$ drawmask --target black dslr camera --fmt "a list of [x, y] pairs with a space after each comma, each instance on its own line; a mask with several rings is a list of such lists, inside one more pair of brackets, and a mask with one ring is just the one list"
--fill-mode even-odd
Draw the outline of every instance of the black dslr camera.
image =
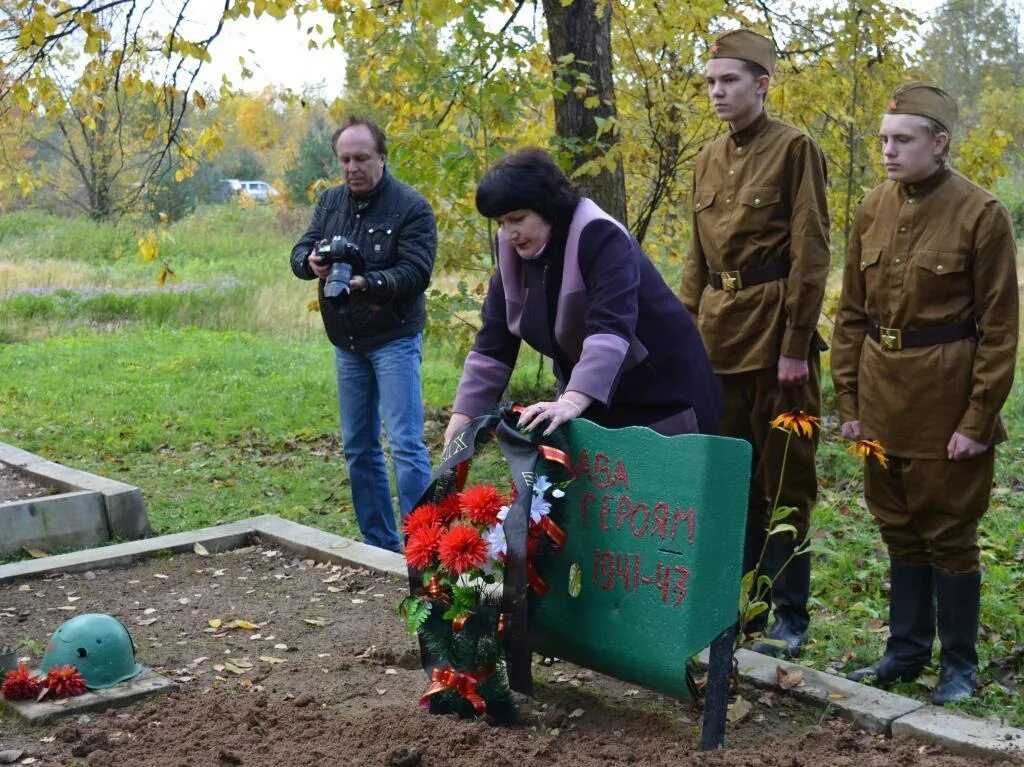
[[315, 253], [321, 264], [330, 264], [330, 270], [324, 286], [324, 296], [328, 298], [334, 298], [341, 295], [347, 296], [349, 292], [349, 282], [353, 276], [362, 274], [365, 270], [365, 263], [358, 246], [342, 235], [336, 235], [330, 240], [323, 239], [316, 245]]

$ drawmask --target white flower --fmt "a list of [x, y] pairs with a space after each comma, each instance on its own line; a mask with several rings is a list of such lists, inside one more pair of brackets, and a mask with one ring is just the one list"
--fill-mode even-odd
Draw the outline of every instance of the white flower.
[[499, 570], [503, 563], [501, 557], [507, 554], [507, 542], [502, 524], [496, 524], [485, 534], [484, 539], [488, 546], [488, 560], [484, 565], [482, 569], [488, 575], [493, 574], [495, 570]]
[[500, 509], [497, 515], [496, 515], [499, 522], [504, 522], [510, 510], [510, 505], [503, 505]]
[[538, 497], [542, 497], [545, 491], [552, 487], [552, 485], [546, 475], [541, 474], [536, 477], [533, 487], [533, 493]]
[[546, 475], [538, 475], [533, 486], [533, 492], [536, 497], [542, 497], [547, 490], [552, 489], [551, 496], [557, 499], [565, 495], [564, 491], [552, 484]]
[[551, 506], [550, 502], [541, 497], [534, 496], [531, 500], [531, 509], [530, 514], [532, 523], [539, 523], [542, 517], [547, 516], [551, 510]]

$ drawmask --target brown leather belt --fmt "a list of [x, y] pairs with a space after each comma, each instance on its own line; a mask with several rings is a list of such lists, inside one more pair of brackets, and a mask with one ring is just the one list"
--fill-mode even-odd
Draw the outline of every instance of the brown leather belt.
[[738, 271], [715, 272], [709, 270], [707, 278], [708, 284], [715, 289], [724, 290], [731, 292], [780, 279], [787, 277], [790, 271], [790, 262], [786, 260], [764, 266]]
[[948, 343], [978, 336], [977, 321], [973, 319], [955, 323], [912, 329], [887, 328], [870, 319], [868, 325], [868, 335], [880, 344], [883, 349], [889, 351], [898, 351], [905, 348], [923, 347]]

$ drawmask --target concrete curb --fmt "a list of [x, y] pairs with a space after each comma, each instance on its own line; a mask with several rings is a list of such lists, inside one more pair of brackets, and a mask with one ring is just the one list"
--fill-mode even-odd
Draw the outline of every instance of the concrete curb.
[[0, 503], [0, 555], [15, 553], [25, 547], [46, 549], [98, 544], [114, 538], [137, 539], [152, 534], [143, 496], [137, 487], [58, 464], [0, 441], [0, 462], [14, 468], [46, 486], [64, 491], [57, 495]]
[[[952, 753], [994, 759], [1024, 759], [1024, 730], [961, 715], [800, 665], [741, 649], [735, 654], [741, 680], [758, 687], [779, 689], [779, 668], [792, 681], [801, 673], [803, 678], [788, 691], [803, 700], [827, 707], [864, 729], [941, 746]], [[253, 536], [259, 536], [307, 558], [362, 567], [402, 577], [407, 573], [403, 556], [267, 514], [225, 525], [0, 566], [0, 583], [65, 571], [80, 571], [124, 565], [154, 553], [191, 551], [197, 542], [213, 553], [248, 544]], [[707, 663], [707, 650], [701, 656], [702, 662]]]
[[818, 705], [832, 708], [840, 715], [861, 728], [874, 733], [890, 733], [891, 723], [923, 707], [922, 702], [897, 695], [872, 687], [853, 682], [841, 677], [740, 648], [735, 654], [741, 678], [753, 685], [764, 688], [779, 688], [780, 674], [796, 682], [788, 691], [799, 699]]

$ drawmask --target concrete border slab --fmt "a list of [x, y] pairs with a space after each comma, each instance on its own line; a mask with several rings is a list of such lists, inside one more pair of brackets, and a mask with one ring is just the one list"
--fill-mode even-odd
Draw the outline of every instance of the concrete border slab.
[[889, 733], [893, 721], [924, 706], [922, 702], [894, 694], [804, 666], [740, 648], [735, 655], [741, 677], [750, 683], [763, 688], [779, 688], [779, 667], [792, 679], [798, 671], [802, 676], [802, 680], [789, 689], [789, 693], [802, 700], [829, 707], [859, 727], [874, 733]]
[[966, 756], [987, 758], [1024, 759], [1024, 730], [1006, 726], [990, 721], [965, 717], [938, 707], [927, 705], [892, 722], [892, 734], [894, 738], [908, 738], [943, 747], [950, 752]]
[[140, 675], [108, 689], [89, 691], [79, 696], [72, 697], [59, 701], [12, 701], [0, 698], [3, 705], [7, 705], [23, 718], [33, 723], [44, 722], [58, 717], [90, 711], [125, 706], [143, 697], [160, 692], [168, 692], [177, 688], [177, 683], [149, 669], [144, 669]]
[[[940, 745], [959, 753], [994, 758], [1014, 758], [1024, 752], [1024, 732], [929, 706], [919, 701], [893, 694], [800, 665], [741, 649], [735, 655], [741, 679], [757, 687], [778, 689], [778, 666], [790, 674], [798, 670], [803, 673], [803, 682], [788, 691], [798, 698], [831, 708], [838, 714], [871, 732], [891, 732], [894, 737], [908, 737]], [[403, 556], [271, 515], [266, 515], [214, 527], [0, 566], [0, 583], [65, 571], [76, 571], [121, 566], [161, 551], [179, 552], [191, 551], [197, 542], [213, 553], [250, 544], [255, 535], [307, 558], [356, 566], [404, 577], [407, 573]], [[962, 735], [962, 743], [938, 739], [948, 735], [955, 727]], [[701, 660], [707, 662], [706, 649]]]
[[15, 501], [0, 503], [0, 555], [8, 555], [26, 548], [49, 550], [57, 548], [76, 548], [86, 545], [96, 545], [111, 540], [111, 534], [105, 511], [103, 498], [99, 493], [88, 491], [76, 491]]
[[[60, 494], [0, 504], [0, 554], [8, 554], [18, 551], [24, 546], [47, 549], [72, 545], [89, 545], [109, 540], [113, 537], [132, 540], [153, 534], [141, 491], [134, 486], [64, 466], [0, 441], [0, 462], [12, 467], [44, 485], [65, 491]], [[77, 533], [66, 532], [73, 525], [77, 526]]]
[[58, 572], [81, 572], [87, 570], [128, 565], [141, 558], [165, 551], [177, 553], [191, 551], [196, 543], [200, 543], [211, 552], [222, 551], [247, 545], [250, 537], [257, 532], [254, 520], [245, 520], [215, 527], [110, 545], [42, 558], [0, 565], [0, 584], [17, 578], [36, 577]]

